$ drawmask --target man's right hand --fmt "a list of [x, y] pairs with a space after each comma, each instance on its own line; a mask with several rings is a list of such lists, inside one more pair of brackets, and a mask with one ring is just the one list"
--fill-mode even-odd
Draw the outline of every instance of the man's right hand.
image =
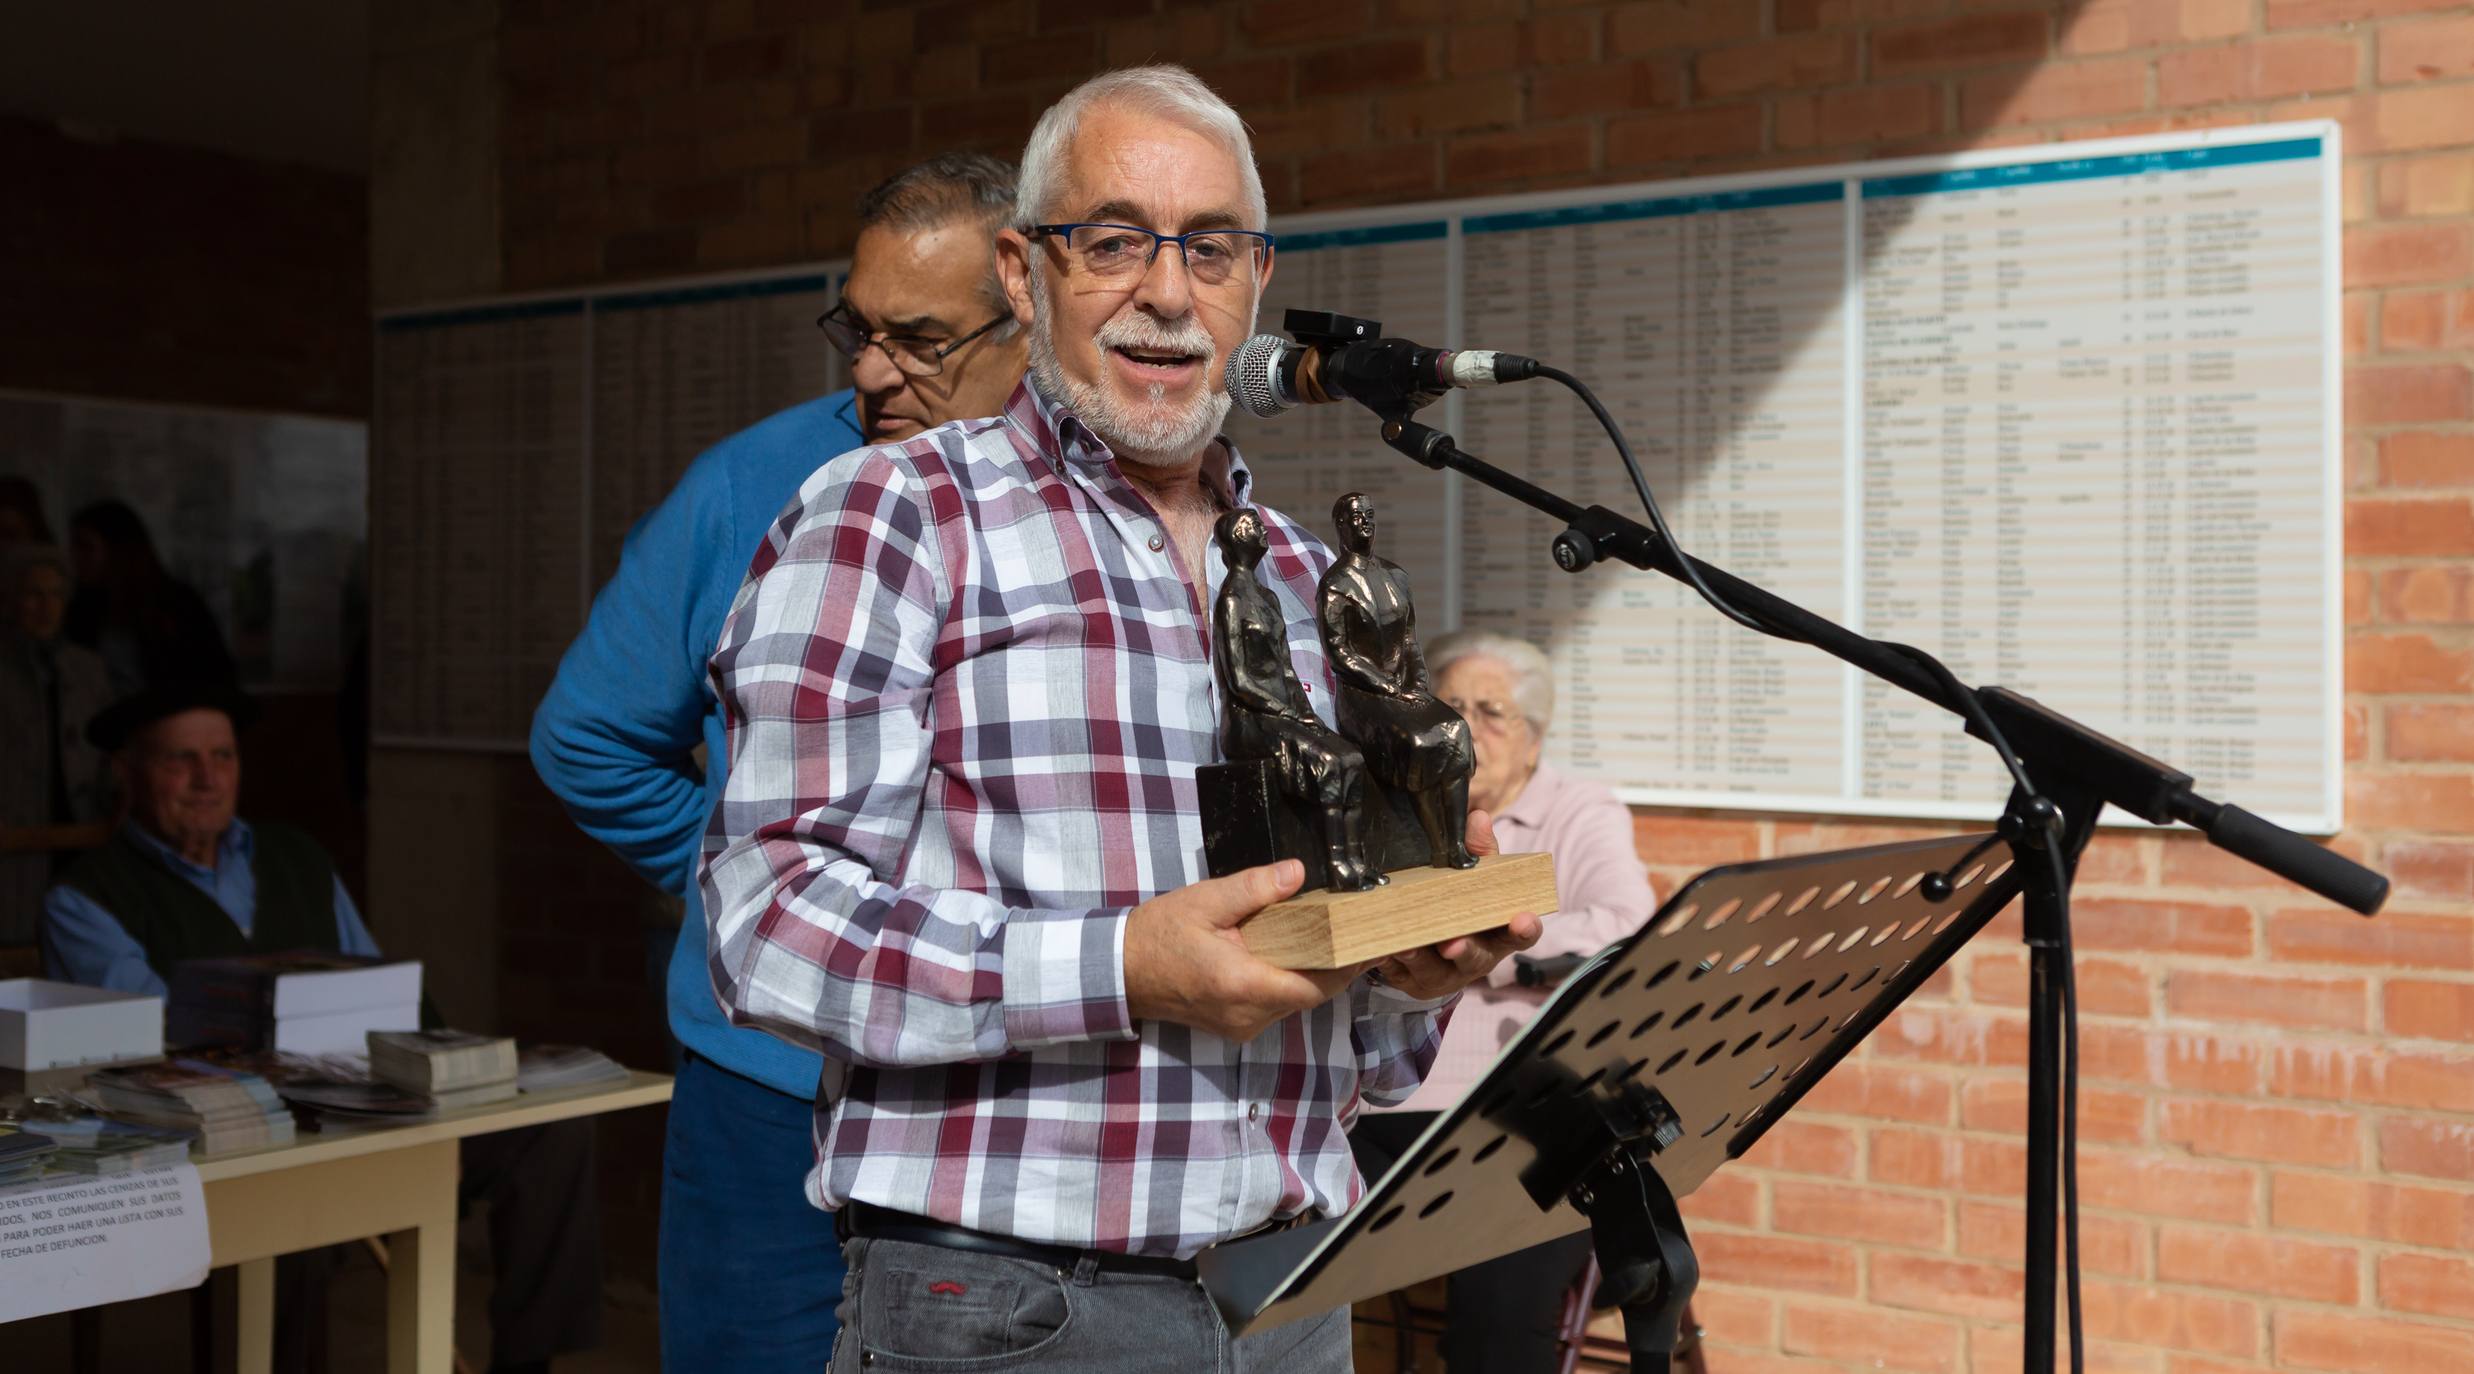
[[1125, 937], [1124, 972], [1128, 1007], [1133, 1018], [1175, 1021], [1243, 1044], [1288, 1016], [1319, 1006], [1336, 996], [1368, 966], [1360, 964], [1329, 970], [1294, 971], [1277, 968], [1254, 956], [1245, 946], [1237, 925], [1263, 908], [1294, 894], [1303, 882], [1304, 867], [1294, 859], [1188, 885], [1139, 904], [1130, 913]]

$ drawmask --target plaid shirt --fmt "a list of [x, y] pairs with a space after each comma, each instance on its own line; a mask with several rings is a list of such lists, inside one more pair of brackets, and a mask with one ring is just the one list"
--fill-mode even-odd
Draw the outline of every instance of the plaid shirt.
[[[1358, 979], [1343, 996], [1240, 1044], [1179, 1025], [1130, 1017], [1121, 954], [1131, 905], [1205, 877], [1194, 772], [1217, 759], [1219, 706], [1201, 605], [1158, 518], [1089, 428], [1024, 383], [1000, 417], [957, 423], [841, 458], [812, 477], [757, 554], [711, 665], [727, 717], [731, 768], [705, 842], [704, 885], [714, 992], [733, 1016], [825, 1053], [812, 1202], [830, 1209], [850, 1199], [1038, 1242], [1176, 1257], [1309, 1207], [1340, 1213], [1362, 1190], [1343, 1133], [1359, 1102], [1404, 1100], [1437, 1052], [1440, 1007]], [[1328, 721], [1332, 683], [1310, 607], [1329, 553], [1293, 522], [1266, 510], [1265, 584], [1282, 603], [1301, 680]], [[1252, 479], [1231, 446], [1205, 469], [1225, 502], [1246, 503]]]

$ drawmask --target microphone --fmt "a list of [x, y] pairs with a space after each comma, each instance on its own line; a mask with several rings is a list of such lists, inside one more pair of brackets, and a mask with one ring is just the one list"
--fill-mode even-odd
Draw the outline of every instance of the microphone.
[[1365, 339], [1326, 345], [1296, 343], [1277, 334], [1257, 334], [1231, 352], [1223, 372], [1227, 392], [1241, 409], [1257, 417], [1270, 417], [1298, 405], [1353, 399], [1379, 412], [1417, 409], [1451, 388], [1488, 386], [1535, 377], [1540, 366], [1536, 360], [1512, 354], [1481, 350], [1438, 350], [1394, 338]]

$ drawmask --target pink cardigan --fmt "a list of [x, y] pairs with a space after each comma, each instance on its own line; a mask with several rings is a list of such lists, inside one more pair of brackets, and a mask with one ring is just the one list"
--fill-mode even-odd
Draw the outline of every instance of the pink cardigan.
[[[1608, 790], [1592, 782], [1566, 777], [1542, 762], [1510, 808], [1492, 822], [1502, 852], [1549, 852], [1555, 861], [1559, 911], [1545, 919], [1543, 935], [1529, 954], [1533, 959], [1571, 953], [1591, 954], [1641, 927], [1656, 908], [1647, 872], [1635, 849], [1631, 813]], [[1394, 1110], [1443, 1111], [1454, 1105], [1548, 997], [1548, 991], [1518, 987], [1508, 958], [1487, 979], [1466, 989], [1451, 1017], [1438, 1056], [1416, 1093]]]

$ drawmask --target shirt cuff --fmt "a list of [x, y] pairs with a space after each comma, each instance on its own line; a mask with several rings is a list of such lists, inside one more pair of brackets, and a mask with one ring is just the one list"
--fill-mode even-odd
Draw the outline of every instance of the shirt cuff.
[[1374, 976], [1376, 971], [1370, 970], [1366, 977], [1371, 993], [1370, 1010], [1378, 1014], [1397, 1015], [1436, 1011], [1453, 1004], [1461, 995], [1456, 991], [1439, 998], [1423, 999], [1412, 997], [1385, 981]]
[[1002, 997], [1004, 1026], [1010, 1048], [1018, 1051], [1067, 1042], [1132, 1038], [1135, 1031], [1126, 996], [1122, 951], [1131, 908], [1121, 907], [1078, 912], [1016, 910], [1008, 913], [1004, 930]]

